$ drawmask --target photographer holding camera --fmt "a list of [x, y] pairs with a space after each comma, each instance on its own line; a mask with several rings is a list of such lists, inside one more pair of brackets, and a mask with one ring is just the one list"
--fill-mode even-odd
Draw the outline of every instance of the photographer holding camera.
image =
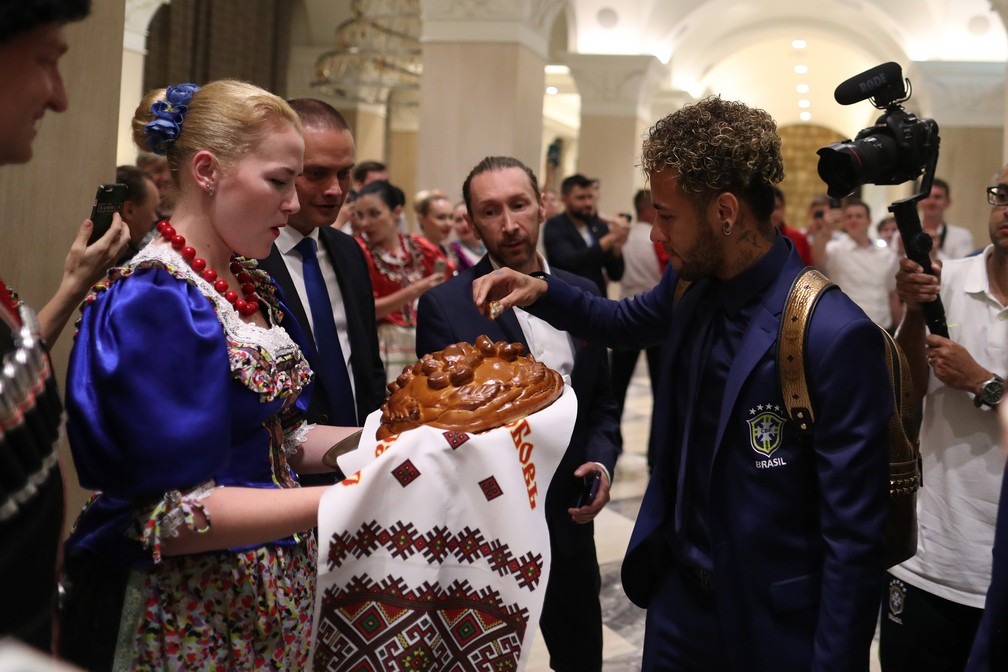
[[907, 255], [896, 274], [896, 289], [907, 307], [896, 337], [909, 362], [915, 402], [922, 403], [920, 450], [925, 488], [920, 488], [917, 512], [919, 524], [916, 555], [890, 569], [881, 617], [879, 654], [883, 671], [960, 672], [964, 667], [981, 618], [991, 574], [994, 528], [1005, 460], [993, 437], [999, 436], [997, 413], [992, 411], [1002, 400], [1008, 363], [1008, 321], [1004, 320], [1008, 306], [1008, 166], [988, 189], [990, 243], [979, 256], [940, 261], [931, 258], [932, 236], [921, 225], [916, 204], [932, 194], [939, 142], [937, 123], [906, 113], [900, 104], [909, 98], [899, 65], [888, 62], [842, 83], [834, 93], [838, 103], [849, 104], [868, 98], [886, 113], [852, 140], [819, 149], [819, 172], [834, 197], [846, 196], [861, 184], [898, 184], [922, 176], [917, 195], [891, 204]]
[[[917, 397], [924, 399], [920, 444], [925, 485], [919, 492], [918, 512], [920, 524], [917, 555], [890, 570], [881, 623], [880, 658], [884, 672], [904, 670], [963, 671], [980, 620], [991, 575], [995, 523], [1005, 458], [995, 439], [1001, 435], [995, 410], [1004, 395], [1003, 377], [1008, 371], [1008, 321], [1004, 320], [1008, 307], [1008, 166], [986, 192], [991, 208], [989, 223], [990, 243], [979, 256], [933, 263], [934, 274], [926, 273], [919, 263], [903, 258], [897, 277], [897, 291], [908, 307], [896, 337], [911, 365]], [[921, 306], [939, 297], [947, 308], [949, 338], [926, 333]]]

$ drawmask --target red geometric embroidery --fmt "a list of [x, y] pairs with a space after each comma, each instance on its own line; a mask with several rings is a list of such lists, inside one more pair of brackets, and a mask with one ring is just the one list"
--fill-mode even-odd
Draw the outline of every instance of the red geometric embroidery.
[[430, 564], [438, 563], [442, 563], [449, 553], [449, 543], [452, 536], [445, 527], [436, 527], [424, 536], [425, 545], [422, 549], [425, 557]]
[[455, 555], [460, 561], [465, 562], [472, 563], [481, 556], [481, 548], [484, 542], [482, 533], [478, 530], [474, 531], [467, 527], [455, 536], [454, 544], [449, 546]]
[[358, 672], [392, 669], [409, 671], [440, 670], [459, 672], [472, 670], [515, 671], [529, 620], [528, 610], [516, 604], [505, 605], [498, 592], [490, 588], [475, 591], [467, 581], [457, 580], [447, 586], [425, 583], [413, 590], [408, 589], [401, 578], [388, 576], [379, 581], [357, 575], [347, 585], [330, 587], [324, 590], [313, 669]]
[[470, 439], [469, 435], [463, 432], [451, 430], [443, 432], [443, 435], [450, 446], [453, 450], [458, 448]]
[[485, 556], [492, 569], [499, 575], [503, 576], [508, 572], [509, 564], [512, 559], [512, 555], [508, 547], [500, 543], [500, 540], [493, 540], [488, 545], [488, 549]]
[[487, 501], [491, 501], [503, 494], [502, 490], [499, 485], [494, 476], [489, 477], [477, 483], [482, 490]]
[[329, 549], [325, 556], [330, 571], [343, 564], [349, 555], [356, 559], [370, 556], [381, 549], [398, 559], [406, 559], [419, 554], [431, 565], [444, 563], [450, 556], [455, 562], [471, 564], [483, 560], [500, 576], [511, 576], [521, 589], [535, 590], [542, 576], [542, 555], [530, 551], [518, 559], [510, 547], [497, 539], [487, 541], [479, 530], [465, 529], [455, 534], [440, 525], [426, 532], [417, 531], [412, 523], [397, 522], [389, 528], [385, 528], [372, 521], [364, 523], [356, 532], [343, 532], [335, 534], [329, 540]]
[[392, 471], [392, 475], [400, 482], [401, 486], [406, 487], [422, 474], [419, 471], [408, 458]]
[[416, 552], [416, 541], [417, 537], [415, 529], [411, 523], [396, 522], [390, 530], [390, 545], [389, 550], [393, 557], [398, 558], [404, 558], [408, 557]]
[[518, 578], [519, 587], [533, 589], [537, 586], [542, 576], [543, 567], [541, 555], [529, 553], [519, 559], [517, 569], [511, 573]]

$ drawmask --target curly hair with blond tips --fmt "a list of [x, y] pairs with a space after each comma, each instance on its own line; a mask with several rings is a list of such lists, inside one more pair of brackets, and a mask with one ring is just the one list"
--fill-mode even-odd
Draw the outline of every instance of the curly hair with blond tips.
[[723, 100], [719, 97], [709, 97], [660, 119], [650, 130], [643, 144], [642, 168], [649, 175], [669, 169], [676, 174], [679, 187], [696, 203], [702, 204], [719, 192], [730, 191], [747, 199], [758, 216], [768, 216], [773, 208], [772, 187], [784, 178], [784, 168], [781, 153], [781, 140], [774, 120], [764, 111], [739, 102]]

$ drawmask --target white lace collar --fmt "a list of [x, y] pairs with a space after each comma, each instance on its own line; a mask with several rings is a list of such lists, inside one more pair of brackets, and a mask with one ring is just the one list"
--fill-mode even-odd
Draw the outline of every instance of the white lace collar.
[[276, 324], [266, 328], [242, 320], [234, 307], [188, 264], [175, 249], [165, 244], [154, 243], [148, 245], [130, 260], [129, 267], [141, 266], [150, 261], [159, 262], [175, 275], [184, 279], [196, 288], [213, 303], [217, 317], [230, 339], [239, 343], [259, 345], [269, 354], [273, 361], [280, 361], [299, 349], [284, 328]]

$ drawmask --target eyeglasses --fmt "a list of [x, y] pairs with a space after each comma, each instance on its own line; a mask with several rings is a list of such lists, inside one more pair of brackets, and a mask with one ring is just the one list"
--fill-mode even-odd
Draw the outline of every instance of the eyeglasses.
[[1002, 186], [991, 186], [986, 189], [988, 203], [993, 206], [998, 207], [1004, 207], [1008, 206], [1008, 187]]

